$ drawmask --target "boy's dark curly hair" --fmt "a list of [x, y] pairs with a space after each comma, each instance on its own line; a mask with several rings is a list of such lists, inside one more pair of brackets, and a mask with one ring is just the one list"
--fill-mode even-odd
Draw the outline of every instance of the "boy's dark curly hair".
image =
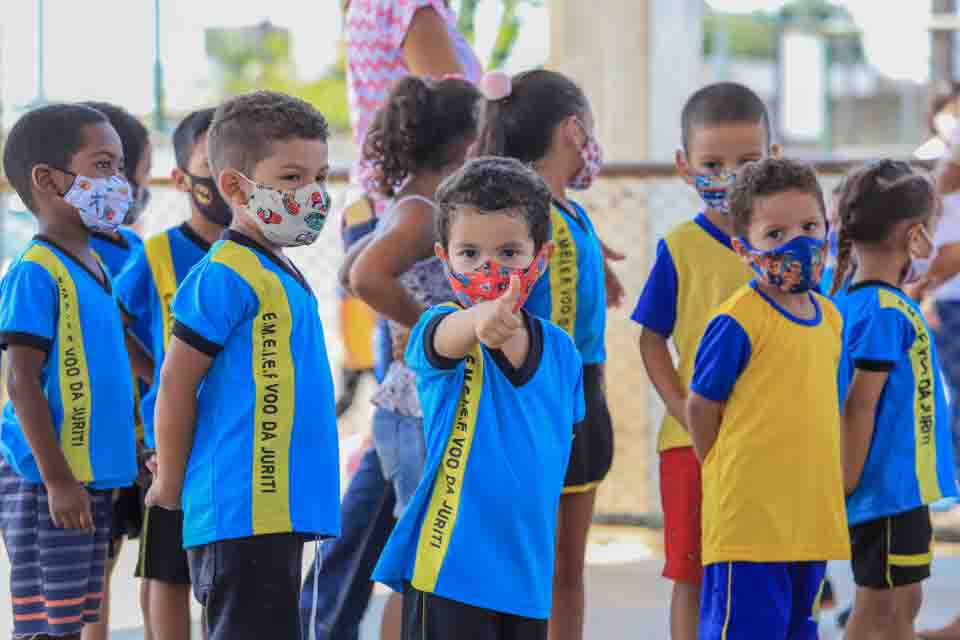
[[815, 171], [811, 165], [793, 160], [781, 158], [768, 158], [746, 164], [737, 174], [734, 185], [730, 193], [730, 212], [735, 234], [747, 238], [756, 200], [788, 191], [798, 191], [807, 193], [813, 196], [826, 220], [826, 208], [823, 193]]
[[477, 131], [480, 93], [472, 84], [460, 79], [445, 79], [437, 81], [410, 76], [399, 81], [393, 88], [387, 101], [377, 113], [365, 139], [363, 152], [365, 158], [371, 161], [378, 170], [379, 191], [392, 198], [396, 191], [410, 175], [424, 169], [438, 171], [455, 161], [458, 149], [462, 157], [466, 142], [475, 138]]
[[328, 135], [328, 126], [325, 117], [311, 105], [302, 100], [282, 93], [269, 91], [256, 91], [228, 99], [217, 108], [208, 135], [209, 160], [215, 176], [227, 168], [238, 170], [251, 177], [256, 164], [271, 154], [273, 143], [297, 139], [319, 140], [326, 142]]
[[460, 207], [468, 207], [480, 214], [514, 211], [523, 218], [529, 229], [537, 252], [548, 241], [550, 234], [550, 213], [552, 197], [549, 187], [535, 171], [517, 160], [510, 158], [488, 156], [471, 160], [441, 184], [435, 197], [440, 210], [436, 218], [436, 234], [439, 242], [444, 249], [448, 249], [450, 229]]

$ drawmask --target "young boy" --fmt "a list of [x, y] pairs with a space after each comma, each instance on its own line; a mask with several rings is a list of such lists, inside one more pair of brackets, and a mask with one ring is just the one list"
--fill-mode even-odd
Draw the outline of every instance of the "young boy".
[[39, 232], [14, 262], [0, 285], [0, 348], [7, 350], [9, 398], [0, 427], [0, 524], [11, 565], [14, 637], [54, 636], [79, 639], [83, 626], [99, 621], [114, 489], [131, 485], [136, 477], [133, 378], [125, 347], [123, 323], [107, 271], [89, 248], [91, 230], [109, 231], [118, 227], [132, 203], [131, 190], [121, 173], [124, 159], [120, 138], [102, 113], [87, 106], [60, 104], [37, 109], [23, 116], [10, 131], [4, 153], [4, 168], [9, 181], [38, 220]]
[[234, 213], [229, 229], [183, 280], [172, 303], [172, 329], [161, 374], [154, 421], [159, 466], [145, 503], [149, 506], [183, 508], [183, 543], [188, 552], [193, 589], [203, 606], [210, 640], [233, 638], [297, 638], [300, 632], [299, 605], [304, 540], [339, 534], [339, 473], [333, 386], [316, 300], [306, 280], [286, 256], [284, 248], [314, 243], [330, 208], [325, 186], [328, 171], [327, 124], [322, 115], [304, 101], [274, 92], [255, 92], [232, 99], [218, 107], [208, 134], [209, 161], [219, 189]]
[[[176, 289], [196, 263], [200, 261], [230, 222], [231, 211], [217, 189], [209, 170], [207, 147], [207, 133], [214, 115], [214, 109], [205, 109], [188, 114], [174, 131], [173, 142], [177, 165], [171, 174], [177, 190], [190, 196], [190, 220], [148, 239], [136, 252], [116, 283], [120, 303], [128, 315], [146, 326], [146, 338], [155, 362], [154, 379], [159, 380], [165, 351], [173, 326], [171, 306]], [[154, 507], [146, 510], [136, 574], [141, 579], [141, 601], [145, 627], [153, 640], [176, 640], [190, 637], [189, 598], [190, 575], [186, 553], [183, 549], [183, 512]], [[153, 385], [143, 397], [141, 405], [144, 419], [144, 442], [148, 453], [155, 449], [154, 414], [158, 385]]]
[[[550, 611], [555, 531], [559, 501], [575, 428], [585, 414], [581, 359], [571, 338], [560, 328], [519, 309], [549, 260], [550, 190], [539, 176], [517, 160], [487, 157], [473, 160], [447, 179], [438, 190], [437, 253], [449, 268], [451, 284], [464, 306], [446, 305], [427, 310], [412, 331], [404, 357], [416, 376], [427, 438], [427, 461], [422, 482], [391, 536], [373, 577], [404, 593], [403, 632], [404, 639], [469, 637], [479, 639], [545, 639]], [[477, 572], [478, 557], [495, 570]]]
[[[686, 182], [698, 190], [707, 208], [699, 215], [671, 231], [658, 245], [656, 261], [631, 319], [643, 326], [639, 342], [647, 374], [667, 408], [659, 434], [660, 486], [664, 519], [665, 577], [674, 582], [670, 615], [672, 640], [696, 640], [700, 590], [702, 574], [700, 546], [701, 516], [701, 477], [684, 417], [684, 404], [692, 374], [697, 345], [713, 309], [751, 279], [749, 269], [733, 252], [730, 237], [732, 230], [726, 194], [737, 167], [779, 151], [771, 142], [769, 118], [763, 103], [750, 89], [734, 83], [719, 83], [700, 89], [687, 101], [682, 113], [683, 149], [676, 152], [677, 167]], [[675, 367], [667, 342], [671, 340], [679, 356]]]
[[849, 559], [840, 453], [840, 420], [836, 377], [841, 353], [841, 317], [830, 301], [814, 292], [822, 274], [825, 251], [826, 218], [823, 196], [814, 171], [806, 165], [786, 160], [768, 159], [742, 168], [730, 195], [735, 250], [758, 275], [714, 312], [698, 349], [685, 415], [695, 450], [703, 466], [703, 556], [704, 572], [699, 639], [708, 640], [787, 638], [794, 640], [816, 640], [818, 602], [828, 560]]

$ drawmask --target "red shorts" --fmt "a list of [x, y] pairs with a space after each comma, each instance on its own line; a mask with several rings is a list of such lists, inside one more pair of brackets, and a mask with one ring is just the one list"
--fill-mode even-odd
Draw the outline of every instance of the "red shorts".
[[701, 560], [701, 508], [702, 500], [701, 469], [692, 447], [681, 447], [660, 452], [660, 486], [662, 506], [664, 517], [664, 540], [665, 564], [662, 575], [672, 581], [694, 584], [701, 584], [703, 572]]

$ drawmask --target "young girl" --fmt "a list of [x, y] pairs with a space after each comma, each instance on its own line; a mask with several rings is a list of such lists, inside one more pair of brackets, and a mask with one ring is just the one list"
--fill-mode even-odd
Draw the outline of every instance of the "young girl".
[[385, 197], [394, 199], [369, 244], [358, 255], [350, 271], [350, 287], [357, 296], [388, 319], [395, 356], [372, 400], [376, 408], [373, 420], [373, 439], [385, 478], [395, 487], [395, 517], [402, 515], [422, 476], [425, 454], [422, 416], [413, 374], [401, 360], [407, 335], [426, 308], [455, 299], [441, 260], [434, 255], [434, 195], [441, 181], [460, 167], [477, 136], [477, 104], [481, 94], [471, 83], [458, 79], [431, 81], [409, 76], [399, 81], [367, 134], [364, 154], [382, 177], [378, 186]]
[[560, 73], [537, 69], [512, 77], [497, 72], [486, 75], [482, 85], [486, 99], [477, 154], [509, 156], [532, 165], [551, 189], [554, 207], [551, 215], [552, 239], [556, 246], [547, 274], [538, 281], [524, 308], [537, 315], [549, 319], [572, 335], [584, 362], [584, 388], [587, 412], [582, 431], [576, 435], [559, 512], [550, 637], [554, 640], [579, 640], [582, 636], [584, 612], [583, 575], [587, 536], [592, 518], [596, 489], [611, 468], [613, 453], [613, 428], [605, 397], [603, 371], [606, 354], [604, 345], [606, 306], [618, 306], [624, 293], [615, 275], [606, 268], [605, 257], [623, 258], [605, 249], [584, 209], [567, 196], [568, 189], [587, 190], [598, 174], [601, 164], [601, 149], [594, 133], [594, 121], [589, 103], [579, 87]]
[[951, 452], [947, 406], [934, 343], [920, 309], [900, 288], [923, 275], [934, 254], [932, 239], [940, 205], [931, 181], [902, 161], [881, 160], [852, 173], [847, 179], [839, 204], [839, 248], [834, 288], [847, 280], [852, 252], [857, 253], [857, 271], [841, 305], [844, 322], [839, 388], [843, 422], [843, 467], [852, 550], [854, 576], [857, 587], [853, 612], [845, 636], [852, 640], [864, 638], [914, 638], [913, 624], [922, 600], [922, 583], [930, 574], [932, 528], [927, 504], [958, 494]]

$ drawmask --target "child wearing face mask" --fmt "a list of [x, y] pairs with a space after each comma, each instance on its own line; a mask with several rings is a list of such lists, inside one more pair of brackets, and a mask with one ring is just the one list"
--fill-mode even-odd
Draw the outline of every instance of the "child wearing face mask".
[[204, 620], [209, 638], [295, 638], [300, 636], [299, 599], [304, 541], [339, 535], [339, 470], [333, 383], [316, 299], [308, 282], [285, 254], [286, 249], [315, 242], [329, 212], [327, 124], [323, 116], [307, 103], [280, 93], [262, 91], [239, 96], [220, 104], [209, 127], [207, 147], [214, 182], [233, 212], [230, 227], [182, 281], [172, 301], [170, 335], [160, 376], [154, 419], [157, 453], [156, 472], [145, 500], [148, 508], [183, 509], [183, 544], [187, 552], [193, 591], [204, 608]]
[[[145, 342], [153, 356], [154, 365], [152, 381], [158, 382], [173, 324], [171, 306], [176, 289], [193, 267], [201, 260], [229, 223], [232, 215], [210, 175], [207, 147], [207, 134], [214, 115], [213, 108], [189, 113], [179, 124], [172, 135], [177, 166], [173, 170], [173, 182], [179, 192], [189, 195], [190, 215], [188, 220], [149, 238], [134, 253], [128, 265], [116, 280], [117, 295], [124, 312], [134, 320], [135, 325], [146, 324]], [[188, 639], [190, 633], [189, 602], [190, 577], [187, 556], [183, 548], [183, 512], [153, 507], [146, 512], [135, 574], [141, 581], [141, 604], [145, 627], [150, 637], [160, 640]], [[153, 383], [142, 397], [141, 412], [144, 422], [144, 458], [149, 461], [156, 446], [154, 414], [158, 385]]]
[[589, 102], [580, 88], [568, 78], [554, 71], [534, 70], [511, 77], [497, 71], [487, 75], [482, 83], [485, 100], [477, 154], [512, 157], [532, 166], [550, 187], [552, 202], [550, 217], [552, 239], [556, 247], [546, 272], [533, 289], [525, 306], [526, 310], [558, 325], [572, 337], [583, 359], [586, 412], [585, 427], [574, 442], [561, 501], [557, 538], [557, 561], [553, 589], [554, 604], [549, 633], [552, 639], [577, 640], [582, 637], [584, 606], [583, 576], [587, 536], [592, 519], [596, 489], [610, 471], [613, 455], [613, 427], [604, 391], [605, 337], [607, 306], [619, 306], [624, 291], [606, 260], [623, 258], [603, 245], [585, 208], [569, 197], [568, 190], [588, 190], [601, 169], [602, 155]]
[[[647, 374], [667, 409], [659, 432], [660, 486], [664, 519], [665, 578], [674, 582], [670, 616], [672, 640], [696, 640], [701, 578], [701, 475], [684, 415], [687, 391], [692, 375], [697, 346], [714, 308], [751, 279], [750, 270], [732, 249], [731, 238], [733, 227], [729, 212], [728, 192], [738, 167], [779, 151], [771, 141], [770, 120], [763, 102], [749, 88], [733, 83], [722, 83], [705, 86], [690, 97], [681, 114], [683, 148], [676, 152], [677, 168], [684, 180], [699, 192], [705, 208], [695, 218], [674, 228], [658, 243], [654, 265], [631, 318], [642, 327], [639, 344]], [[672, 342], [679, 358], [676, 366], [667, 343]]]
[[82, 627], [99, 622], [110, 533], [113, 490], [132, 485], [136, 477], [133, 374], [125, 347], [123, 322], [107, 269], [90, 249], [91, 231], [115, 232], [132, 206], [131, 188], [121, 173], [124, 159], [121, 139], [105, 115], [89, 106], [62, 104], [39, 108], [21, 117], [8, 134], [3, 157], [5, 174], [22, 200], [38, 219], [39, 232], [15, 260], [0, 284], [0, 347], [6, 351], [10, 402], [4, 407], [0, 437], [0, 527], [10, 561], [14, 636], [80, 638]]
[[[403, 594], [403, 639], [472, 637], [478, 640], [545, 640], [550, 612], [558, 506], [575, 430], [580, 438], [585, 411], [582, 359], [568, 333], [523, 308], [526, 299], [547, 268], [553, 247], [549, 238], [551, 193], [544, 181], [533, 171], [514, 159], [484, 157], [472, 160], [442, 183], [437, 193], [436, 255], [444, 262], [459, 303], [440, 304], [424, 312], [411, 333], [404, 360], [416, 376], [427, 442], [427, 460], [422, 481], [390, 538], [373, 577]], [[478, 572], [477, 559], [491, 568]]]
[[816, 640], [820, 598], [827, 561], [849, 559], [841, 473], [840, 414], [835, 381], [841, 355], [841, 316], [830, 301], [816, 292], [825, 263], [826, 210], [817, 177], [810, 166], [787, 160], [767, 159], [746, 165], [738, 174], [729, 198], [734, 250], [756, 272], [756, 278], [715, 309], [698, 347], [686, 407], [686, 421], [702, 471], [703, 501], [703, 580], [698, 637], [703, 640], [783, 639]]
[[857, 588], [853, 611], [846, 629], [846, 638], [914, 638], [914, 622], [922, 601], [922, 583], [930, 574], [932, 532], [928, 504], [957, 495], [947, 404], [934, 341], [919, 306], [900, 288], [922, 277], [934, 255], [933, 237], [940, 206], [932, 181], [903, 162], [879, 160], [848, 175], [839, 204], [839, 252], [835, 283], [844, 281], [852, 249], [858, 257], [858, 268], [844, 300], [843, 356], [838, 380], [842, 410], [843, 470], [853, 554], [853, 571]]

